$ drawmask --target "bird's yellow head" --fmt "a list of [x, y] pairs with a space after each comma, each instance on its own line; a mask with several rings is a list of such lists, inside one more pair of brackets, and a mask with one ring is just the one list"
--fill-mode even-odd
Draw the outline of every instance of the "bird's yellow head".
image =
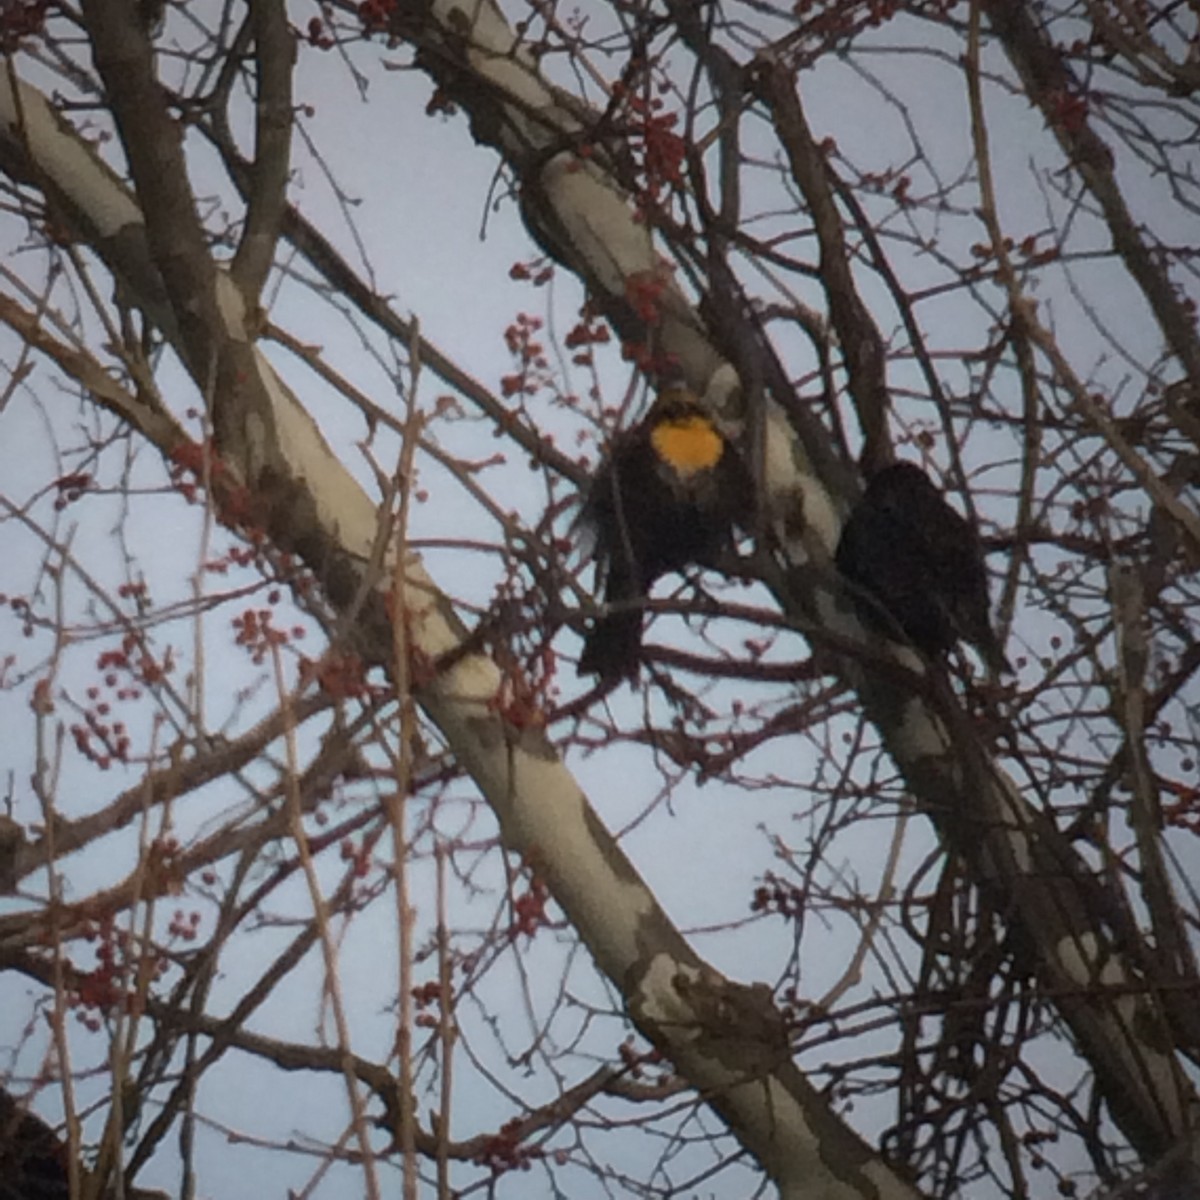
[[648, 419], [651, 443], [657, 456], [680, 475], [685, 477], [713, 468], [720, 460], [725, 450], [725, 441], [702, 405], [685, 387], [675, 385], [662, 390], [652, 407]]

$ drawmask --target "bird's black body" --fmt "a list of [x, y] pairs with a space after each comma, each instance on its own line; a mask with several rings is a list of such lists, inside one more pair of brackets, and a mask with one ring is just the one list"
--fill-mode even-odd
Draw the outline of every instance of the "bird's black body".
[[636, 674], [641, 643], [644, 601], [659, 576], [710, 561], [733, 542], [734, 523], [747, 523], [753, 510], [753, 491], [747, 471], [700, 403], [683, 386], [672, 386], [661, 393], [642, 422], [617, 436], [591, 483], [580, 520], [594, 531], [598, 578], [603, 577], [605, 603], [614, 609], [597, 618], [587, 636], [578, 669], [581, 674], [598, 674], [604, 682]]
[[898, 629], [927, 656], [937, 659], [961, 639], [977, 647], [992, 672], [1012, 671], [990, 624], [988, 580], [980, 541], [973, 526], [950, 506], [937, 488], [917, 465], [902, 462], [887, 466], [873, 476], [845, 526], [835, 555], [839, 571], [856, 587], [859, 615], [866, 624], [894, 637]]
[[0, 1197], [4, 1200], [68, 1200], [71, 1194], [67, 1164], [68, 1147], [42, 1118], [26, 1110], [6, 1089], [0, 1088]]

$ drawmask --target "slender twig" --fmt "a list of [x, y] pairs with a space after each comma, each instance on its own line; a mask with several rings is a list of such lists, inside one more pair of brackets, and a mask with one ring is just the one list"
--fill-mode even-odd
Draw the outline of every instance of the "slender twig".
[[437, 899], [437, 934], [439, 977], [439, 1016], [438, 1033], [441, 1050], [441, 1066], [439, 1108], [436, 1122], [438, 1200], [452, 1200], [449, 1175], [449, 1158], [451, 1142], [451, 1118], [453, 1051], [458, 1032], [453, 1010], [452, 963], [450, 949], [450, 934], [447, 907], [446, 870], [447, 846], [439, 840], [435, 850]]
[[[329, 924], [329, 910], [321, 889], [303, 820], [303, 809], [298, 785], [299, 761], [295, 721], [287, 723], [284, 734], [287, 769], [286, 779], [287, 803], [291, 833], [308, 887], [325, 965], [325, 981], [333, 1013], [341, 1062], [357, 1140], [362, 1158], [368, 1200], [381, 1200], [381, 1193], [363, 1104], [354, 1067], [349, 1026], [342, 998], [336, 947]], [[285, 714], [290, 710], [290, 693], [284, 678], [282, 657], [278, 645], [272, 644], [271, 655], [278, 694]]]
[[391, 590], [394, 682], [400, 710], [400, 743], [394, 764], [396, 786], [390, 813], [392, 830], [400, 949], [397, 1047], [399, 1051], [401, 1091], [399, 1142], [403, 1160], [403, 1193], [406, 1200], [417, 1200], [416, 1136], [412, 1036], [414, 1025], [413, 978], [413, 928], [416, 916], [409, 902], [407, 865], [410, 850], [405, 829], [407, 800], [412, 784], [412, 756], [416, 741], [416, 710], [412, 689], [411, 652], [406, 588], [409, 550], [407, 543], [409, 507], [414, 481], [416, 452], [425, 420], [416, 403], [421, 366], [419, 325], [414, 318], [409, 346], [410, 381], [407, 391], [407, 416], [395, 479], [400, 497], [394, 525], [394, 562]]

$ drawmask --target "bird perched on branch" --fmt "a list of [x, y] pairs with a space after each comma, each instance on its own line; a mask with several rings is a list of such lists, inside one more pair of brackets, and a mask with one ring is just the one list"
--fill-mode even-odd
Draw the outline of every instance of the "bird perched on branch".
[[927, 656], [937, 659], [961, 639], [976, 647], [993, 674], [1013, 671], [990, 624], [988, 581], [981, 543], [973, 525], [951, 508], [933, 482], [915, 464], [900, 462], [886, 466], [871, 477], [864, 494], [845, 524], [836, 553], [836, 563], [842, 575], [857, 587], [856, 606], [861, 620], [893, 638], [899, 630]]
[[750, 475], [703, 405], [682, 383], [670, 383], [660, 392], [646, 416], [637, 425], [617, 435], [589, 486], [580, 521], [594, 533], [598, 583], [603, 580], [606, 612], [598, 616], [587, 635], [578, 668], [581, 674], [597, 674], [605, 682], [636, 675], [642, 638], [643, 604], [656, 580], [664, 574], [707, 563], [733, 544], [735, 523], [748, 524], [753, 511], [754, 493]]

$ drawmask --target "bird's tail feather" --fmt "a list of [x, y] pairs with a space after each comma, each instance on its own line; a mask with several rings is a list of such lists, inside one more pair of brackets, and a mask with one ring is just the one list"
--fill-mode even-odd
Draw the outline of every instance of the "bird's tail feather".
[[597, 675], [606, 683], [637, 676], [643, 631], [643, 603], [647, 594], [647, 581], [641, 577], [630, 555], [615, 554], [606, 562], [604, 595], [609, 611], [596, 617], [586, 638], [576, 673]]
[[997, 677], [1004, 675], [1014, 675], [1015, 671], [1005, 654], [1002, 645], [989, 629], [987, 638], [972, 641], [982, 656], [991, 675]]
[[642, 631], [642, 612], [640, 607], [616, 612], [598, 618], [586, 637], [578, 666], [578, 673], [597, 675], [604, 681], [615, 680], [636, 675], [639, 661]]

